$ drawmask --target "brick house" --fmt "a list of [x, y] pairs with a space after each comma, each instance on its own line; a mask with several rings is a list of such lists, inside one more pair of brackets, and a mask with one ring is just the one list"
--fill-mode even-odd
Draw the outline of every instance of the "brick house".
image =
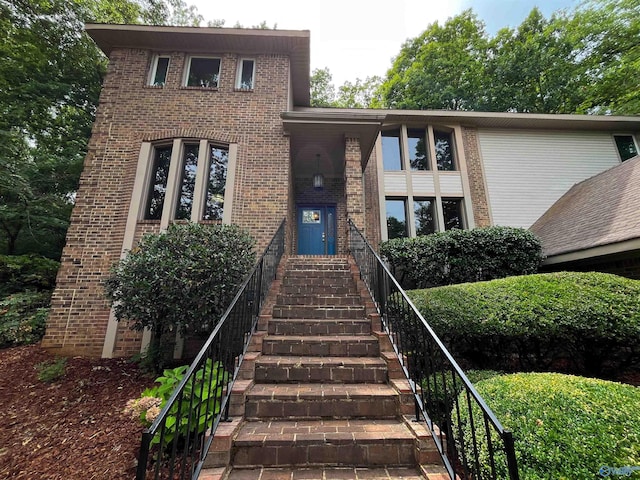
[[464, 228], [492, 225], [530, 226], [574, 184], [621, 163], [638, 152], [640, 117], [556, 115], [438, 111], [327, 109], [310, 107], [310, 35], [308, 31], [260, 30], [87, 24], [86, 30], [110, 60], [67, 238], [43, 346], [61, 354], [124, 356], [139, 352], [146, 340], [113, 319], [100, 282], [111, 266], [146, 233], [159, 232], [175, 221], [235, 223], [251, 231], [260, 253], [283, 218], [287, 220], [287, 251], [292, 254], [346, 254], [347, 219], [352, 219], [374, 245], [393, 236], [424, 234], [455, 227]]

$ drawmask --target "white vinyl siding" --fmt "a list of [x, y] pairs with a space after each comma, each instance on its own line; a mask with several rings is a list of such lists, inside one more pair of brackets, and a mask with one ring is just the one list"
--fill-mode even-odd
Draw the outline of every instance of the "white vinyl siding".
[[463, 190], [461, 177], [459, 173], [450, 173], [442, 174], [442, 172], [439, 176], [440, 189], [443, 196], [446, 195], [458, 195], [463, 196]]
[[416, 172], [412, 172], [411, 177], [412, 183], [412, 187], [414, 194], [434, 195], [435, 190], [434, 179], [433, 174], [429, 173]]
[[595, 132], [569, 132], [553, 131], [545, 132], [490, 130], [479, 130], [478, 135], [486, 179], [490, 207], [494, 224], [528, 228], [559, 198], [573, 185], [620, 163], [614, 143], [610, 134]]
[[407, 182], [405, 172], [384, 172], [384, 187], [387, 194], [393, 193], [394, 194], [406, 194], [407, 190]]

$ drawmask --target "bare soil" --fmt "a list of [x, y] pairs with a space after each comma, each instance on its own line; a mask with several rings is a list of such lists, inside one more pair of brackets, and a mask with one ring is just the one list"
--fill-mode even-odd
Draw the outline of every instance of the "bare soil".
[[37, 363], [54, 361], [55, 357], [36, 345], [0, 349], [0, 478], [4, 479], [117, 480], [134, 478], [142, 427], [137, 421], [122, 413], [127, 400], [138, 397], [145, 388], [153, 384], [153, 377], [145, 374], [136, 365], [125, 359], [90, 359], [78, 357], [68, 358], [64, 377], [51, 383], [44, 383], [38, 379]]

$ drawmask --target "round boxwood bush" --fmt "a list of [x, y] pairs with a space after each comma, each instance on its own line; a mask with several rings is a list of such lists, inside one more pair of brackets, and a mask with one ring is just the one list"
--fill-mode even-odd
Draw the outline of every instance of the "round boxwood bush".
[[602, 273], [559, 272], [506, 278], [490, 281], [411, 291], [407, 293], [418, 309], [455, 356], [467, 362], [469, 367], [484, 369], [490, 368], [511, 371], [551, 369], [600, 376], [614, 375], [617, 371], [631, 369], [640, 362], [640, 281]]
[[387, 259], [394, 273], [404, 288], [426, 288], [451, 284], [489, 280], [509, 276], [536, 273], [542, 258], [541, 241], [531, 232], [521, 228], [495, 226], [468, 230], [454, 229], [429, 235], [412, 238], [398, 238], [382, 243], [380, 247], [380, 254]]
[[[530, 480], [602, 478], [614, 469], [621, 472], [627, 467], [640, 466], [640, 388], [602, 380], [552, 373], [520, 373], [493, 377], [476, 383], [476, 388], [504, 426], [513, 432], [520, 478]], [[489, 471], [486, 437], [482, 437], [481, 427], [478, 431], [480, 456], [486, 475]], [[466, 422], [460, 425], [467, 440], [471, 438], [470, 425]], [[508, 478], [502, 462], [498, 462], [498, 478]], [[472, 456], [473, 445], [466, 441], [466, 454]], [[479, 410], [473, 416], [479, 418]]]

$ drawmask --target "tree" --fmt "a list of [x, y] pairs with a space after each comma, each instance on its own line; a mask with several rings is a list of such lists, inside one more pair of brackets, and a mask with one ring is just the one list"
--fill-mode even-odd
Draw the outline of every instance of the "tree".
[[254, 240], [236, 225], [208, 225], [188, 223], [170, 225], [165, 233], [154, 235], [145, 235], [137, 247], [115, 265], [105, 283], [105, 292], [113, 307], [116, 320], [130, 320], [132, 329], [139, 330], [149, 328], [153, 334], [152, 344], [148, 353], [152, 358], [152, 362], [161, 362], [163, 354], [163, 334], [177, 330], [182, 334], [204, 332], [210, 332], [228, 307], [238, 287], [255, 261]]
[[382, 78], [377, 75], [372, 77], [368, 77], [364, 80], [358, 78], [353, 82], [346, 81], [343, 85], [339, 87], [337, 97], [335, 101], [335, 105], [341, 108], [375, 108], [383, 103], [380, 92], [380, 86], [382, 83]]
[[316, 107], [329, 107], [334, 106], [335, 98], [335, 88], [332, 82], [332, 76], [328, 68], [326, 67], [322, 69], [314, 69], [310, 78], [310, 86], [311, 106]]
[[487, 55], [487, 40], [483, 24], [471, 10], [467, 10], [460, 14], [447, 20], [443, 26], [436, 22], [430, 25], [420, 36], [406, 41], [393, 63], [381, 88], [383, 101], [388, 107], [404, 109], [432, 109], [465, 110], [481, 109], [486, 104], [483, 81]]

